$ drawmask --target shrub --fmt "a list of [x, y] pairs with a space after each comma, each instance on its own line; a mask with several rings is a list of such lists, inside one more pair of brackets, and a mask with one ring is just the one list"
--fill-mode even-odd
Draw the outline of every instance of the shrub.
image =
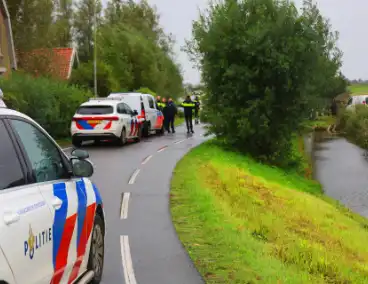
[[4, 91], [5, 101], [9, 108], [17, 110], [30, 116], [39, 123], [55, 138], [62, 138], [68, 136], [71, 119], [76, 109], [80, 104], [88, 99], [92, 94], [81, 89], [75, 86], [71, 86], [64, 82], [49, 79], [41, 77], [37, 78], [21, 73], [15, 73], [8, 79], [4, 79], [0, 80], [0, 88]]
[[355, 111], [351, 111], [347, 110], [341, 112], [339, 116], [339, 121], [338, 128], [346, 133], [346, 135], [360, 146], [364, 148], [364, 149], [368, 149], [368, 107], [364, 105], [358, 105], [355, 107]]

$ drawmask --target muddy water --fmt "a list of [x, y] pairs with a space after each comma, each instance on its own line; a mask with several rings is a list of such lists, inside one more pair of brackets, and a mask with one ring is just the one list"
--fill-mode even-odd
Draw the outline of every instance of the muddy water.
[[365, 151], [341, 137], [328, 135], [326, 132], [316, 132], [305, 137], [306, 151], [312, 155], [314, 163], [314, 176], [322, 185], [326, 195], [340, 201], [352, 210], [368, 218], [368, 158]]

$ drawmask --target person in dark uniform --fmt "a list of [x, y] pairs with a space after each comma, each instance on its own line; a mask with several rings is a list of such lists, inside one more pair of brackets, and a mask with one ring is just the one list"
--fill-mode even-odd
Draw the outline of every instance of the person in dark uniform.
[[193, 128], [192, 120], [193, 118], [193, 110], [194, 110], [196, 105], [191, 99], [189, 95], [185, 99], [180, 106], [184, 108], [184, 115], [186, 123], [187, 129], [187, 133], [194, 133]]
[[170, 97], [164, 109], [165, 122], [166, 121], [165, 127], [168, 133], [175, 133], [175, 128], [174, 123], [175, 121], [175, 117], [177, 113], [177, 108], [172, 99]]

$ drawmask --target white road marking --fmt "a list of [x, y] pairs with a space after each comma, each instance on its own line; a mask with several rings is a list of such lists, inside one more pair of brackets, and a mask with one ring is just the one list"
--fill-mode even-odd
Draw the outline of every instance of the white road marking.
[[184, 140], [180, 140], [173, 143], [175, 144], [179, 144], [185, 141], [187, 139], [182, 139]]
[[154, 156], [150, 155], [149, 156], [145, 158], [141, 164], [143, 165], [147, 163], [147, 162]]
[[128, 284], [137, 284], [134, 272], [133, 267], [131, 256], [128, 236], [124, 235], [125, 236], [120, 236], [121, 252], [122, 258], [122, 262], [124, 273], [125, 283]]
[[129, 184], [134, 184], [137, 177], [140, 171], [140, 169], [136, 169], [134, 173], [132, 175], [128, 183]]
[[120, 218], [123, 219], [127, 219], [128, 215], [128, 210], [129, 204], [130, 194], [129, 192], [125, 192], [123, 196], [121, 207], [121, 211]]
[[157, 151], [159, 153], [167, 149], [168, 146], [165, 146], [161, 148]]

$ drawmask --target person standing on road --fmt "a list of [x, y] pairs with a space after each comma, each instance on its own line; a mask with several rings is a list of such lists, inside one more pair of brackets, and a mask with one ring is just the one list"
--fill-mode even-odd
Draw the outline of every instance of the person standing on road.
[[164, 109], [164, 114], [166, 123], [165, 124], [165, 129], [166, 129], [168, 133], [175, 133], [175, 125], [174, 127], [175, 116], [177, 113], [177, 109], [172, 99], [170, 97]]
[[187, 133], [194, 133], [193, 129], [193, 125], [192, 121], [193, 117], [193, 109], [194, 109], [196, 105], [191, 99], [189, 94], [180, 106], [184, 108], [184, 113], [187, 129]]

